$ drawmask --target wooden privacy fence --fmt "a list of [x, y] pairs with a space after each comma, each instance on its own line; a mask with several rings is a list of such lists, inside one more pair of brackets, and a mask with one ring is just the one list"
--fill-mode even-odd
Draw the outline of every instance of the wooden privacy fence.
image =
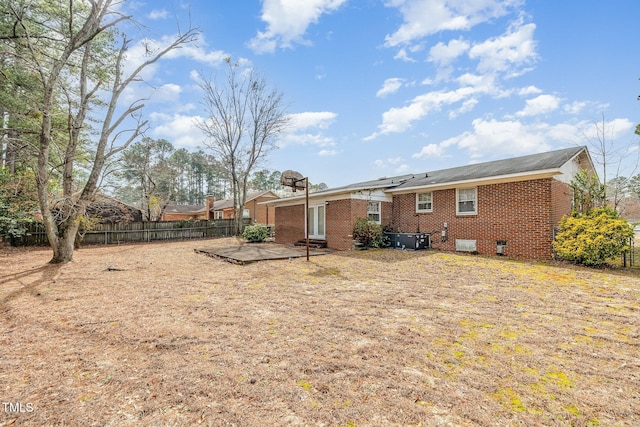
[[[235, 236], [234, 222], [231, 218], [212, 221], [200, 220], [167, 221], [151, 222], [136, 222], [112, 224], [98, 224], [88, 231], [80, 230], [83, 235], [82, 244], [116, 244], [132, 242], [147, 242], [163, 240], [176, 240], [199, 239]], [[48, 241], [43, 224], [35, 223], [27, 226], [27, 232], [24, 236], [11, 239], [11, 245], [16, 246], [48, 245]], [[241, 225], [241, 231], [251, 223], [251, 219], [243, 219]]]

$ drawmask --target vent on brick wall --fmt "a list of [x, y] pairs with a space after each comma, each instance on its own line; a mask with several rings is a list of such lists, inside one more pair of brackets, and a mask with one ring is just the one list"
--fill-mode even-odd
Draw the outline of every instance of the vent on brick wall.
[[456, 239], [455, 243], [456, 251], [465, 252], [477, 252], [477, 249], [476, 240], [470, 240]]

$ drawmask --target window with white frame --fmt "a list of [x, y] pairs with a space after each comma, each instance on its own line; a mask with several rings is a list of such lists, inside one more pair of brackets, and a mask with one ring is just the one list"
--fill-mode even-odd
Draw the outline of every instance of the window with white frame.
[[248, 209], [243, 209], [242, 216], [244, 218], [250, 218], [250, 210]]
[[456, 193], [457, 197], [456, 214], [461, 215], [473, 215], [477, 214], [477, 188], [466, 188], [464, 189], [457, 189]]
[[371, 220], [377, 222], [375, 223], [380, 223], [381, 221], [381, 203], [379, 202], [373, 202], [369, 201], [367, 207], [367, 217]]
[[214, 219], [218, 220], [223, 219], [223, 211], [214, 211]]
[[428, 192], [424, 193], [416, 193], [416, 212], [433, 212], [433, 200], [432, 202], [433, 197], [432, 192]]

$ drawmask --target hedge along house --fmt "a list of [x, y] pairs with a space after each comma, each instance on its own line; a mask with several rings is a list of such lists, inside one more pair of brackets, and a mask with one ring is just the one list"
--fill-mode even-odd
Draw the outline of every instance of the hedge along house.
[[514, 258], [533, 259], [552, 259], [553, 230], [563, 216], [571, 212], [574, 197], [569, 183], [582, 168], [595, 174], [595, 168], [586, 147], [577, 147], [543, 153], [422, 173], [379, 179], [316, 192], [309, 195], [309, 208], [306, 216], [304, 195], [266, 202], [275, 208], [275, 238], [277, 243], [290, 244], [305, 239], [305, 224], [311, 239], [326, 241], [327, 247], [340, 250], [350, 250], [353, 246], [352, 232], [357, 218], [368, 217], [395, 232], [428, 234], [430, 247], [448, 251], [460, 251], [488, 254], [500, 253]]

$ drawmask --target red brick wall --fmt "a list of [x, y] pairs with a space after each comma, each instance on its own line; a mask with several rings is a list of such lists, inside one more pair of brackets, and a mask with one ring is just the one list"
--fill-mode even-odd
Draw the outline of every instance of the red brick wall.
[[352, 235], [354, 222], [358, 215], [358, 210], [363, 210], [359, 216], [366, 215], [366, 201], [363, 208], [359, 202], [364, 202], [359, 200], [344, 199], [342, 200], [330, 201], [326, 206], [326, 233], [327, 247], [340, 250], [350, 250], [353, 246], [353, 239]]
[[254, 199], [246, 204], [245, 208], [250, 210], [250, 215], [253, 221], [260, 224], [275, 224], [275, 207], [259, 204], [259, 203], [270, 200], [276, 199], [276, 197], [270, 197], [262, 196]]
[[573, 192], [569, 184], [564, 183], [557, 180], [552, 180], [551, 190], [552, 194], [552, 209], [551, 213], [552, 217], [552, 223], [557, 226], [563, 216], [571, 214], [572, 210], [572, 206]]
[[[326, 236], [327, 246], [332, 249], [343, 250], [350, 250], [353, 246], [353, 230], [355, 222], [358, 218], [367, 216], [367, 200], [344, 199], [343, 200], [331, 201], [326, 204], [325, 218]], [[277, 219], [275, 229], [275, 239], [277, 243], [290, 244], [305, 238], [304, 223], [304, 204], [295, 206], [277, 207], [274, 212]], [[382, 225], [390, 225], [392, 218], [392, 202], [381, 202], [382, 216]]]
[[381, 219], [381, 224], [383, 227], [392, 225], [391, 224], [393, 219], [393, 203], [391, 202], [382, 202], [381, 205], [382, 214]]
[[[329, 201], [326, 210], [327, 247], [340, 250], [349, 250], [353, 248], [353, 229], [357, 218], [367, 217], [367, 200], [351, 199], [343, 199], [345, 200]], [[381, 202], [381, 222], [382, 226], [391, 224], [392, 218], [392, 202]]]
[[304, 219], [305, 217], [304, 208], [304, 204], [300, 205], [279, 207], [275, 207], [275, 214], [277, 221], [275, 224], [275, 239], [276, 243], [287, 244], [292, 244], [300, 240], [305, 239]]
[[[432, 246], [439, 249], [454, 251], [456, 239], [465, 239], [476, 240], [478, 252], [482, 254], [496, 254], [496, 241], [501, 240], [506, 241], [505, 255], [515, 258], [536, 259], [551, 259], [552, 228], [556, 217], [561, 210], [567, 209], [561, 203], [566, 195], [552, 179], [535, 180], [482, 186], [477, 187], [478, 214], [471, 216], [456, 216], [456, 189], [436, 191], [433, 194], [433, 213], [415, 213], [415, 194], [394, 195], [393, 217], [392, 226], [394, 231], [413, 232], [432, 232]], [[440, 240], [444, 222], [448, 223], [446, 243]], [[552, 209], [553, 195], [557, 198], [553, 201], [560, 207]]]

